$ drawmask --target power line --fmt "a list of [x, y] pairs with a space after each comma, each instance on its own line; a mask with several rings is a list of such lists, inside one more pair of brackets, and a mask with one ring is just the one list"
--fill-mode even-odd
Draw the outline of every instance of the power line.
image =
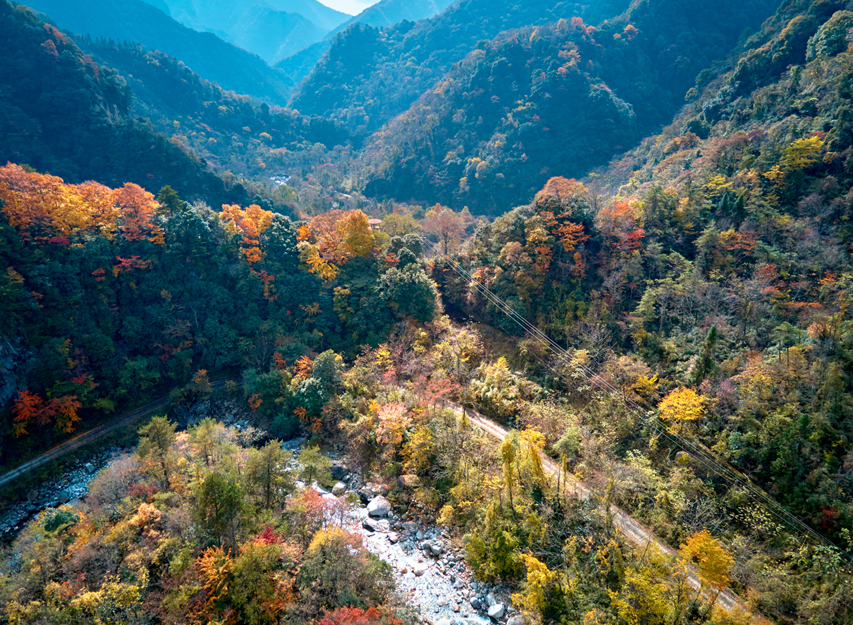
[[[447, 261], [455, 271], [491, 303], [546, 348], [556, 354], [558, 362], [579, 370], [587, 377], [590, 384], [600, 388], [668, 440], [675, 445], [687, 449], [697, 462], [709, 471], [716, 474], [730, 485], [743, 489], [752, 500], [800, 534], [836, 550], [853, 565], [853, 556], [822, 535], [761, 490], [757, 489], [728, 466], [720, 463], [695, 444], [672, 432], [663, 421], [623, 394], [607, 380], [599, 376], [529, 321], [473, 276], [458, 263], [440, 250], [424, 236], [420, 236], [421, 240], [428, 245], [435, 255]], [[556, 370], [549, 367], [557, 376], [562, 374]]]

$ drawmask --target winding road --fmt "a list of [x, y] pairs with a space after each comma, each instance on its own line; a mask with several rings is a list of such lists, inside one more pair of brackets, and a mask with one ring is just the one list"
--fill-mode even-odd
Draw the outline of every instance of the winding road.
[[[632, 542], [643, 547], [650, 545], [670, 556], [675, 556], [676, 551], [658, 538], [649, 530], [615, 505], [611, 505], [610, 510], [614, 525], [620, 531]], [[500, 441], [504, 440], [509, 433], [506, 429], [479, 413], [452, 402], [446, 402], [458, 411], [464, 411], [471, 423], [492, 437]], [[745, 601], [729, 589], [725, 589], [717, 596], [715, 604], [730, 612], [737, 608], [750, 611]], [[570, 481], [569, 492], [577, 499], [588, 500], [593, 492], [585, 485], [570, 474], [566, 474], [566, 479]], [[543, 453], [541, 457], [544, 470], [549, 477], [559, 473], [559, 468], [555, 462]], [[692, 566], [687, 579], [689, 586], [698, 591], [702, 582]]]
[[[156, 413], [167, 407], [171, 400], [171, 395], [166, 395], [132, 411], [125, 413], [117, 419], [82, 433], [5, 473], [0, 476], [0, 488], [29, 472], [72, 451], [95, 441], [99, 438], [129, 425], [138, 420]], [[229, 380], [222, 380], [210, 384], [213, 390], [224, 388]]]

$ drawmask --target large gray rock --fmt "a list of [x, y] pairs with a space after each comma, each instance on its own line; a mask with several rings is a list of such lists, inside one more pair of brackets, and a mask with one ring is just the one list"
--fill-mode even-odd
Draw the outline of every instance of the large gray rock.
[[413, 564], [412, 570], [413, 574], [419, 577], [423, 575], [429, 568], [429, 564], [425, 562], [420, 563]]
[[349, 475], [350, 471], [346, 466], [339, 462], [335, 462], [331, 465], [330, 469], [332, 477], [337, 480], [341, 480], [345, 478]]
[[433, 541], [427, 544], [427, 548], [431, 554], [435, 557], [439, 557], [443, 553], [444, 549], [443, 545], [437, 541]]
[[341, 496], [345, 493], [347, 489], [347, 485], [345, 483], [338, 481], [333, 487], [331, 493], [337, 497]]
[[520, 615], [516, 615], [509, 618], [506, 625], [527, 625], [524, 616]]
[[377, 496], [370, 501], [367, 506], [368, 515], [372, 517], [384, 517], [388, 515], [391, 510], [391, 504], [384, 496]]
[[289, 451], [295, 451], [302, 447], [306, 442], [306, 438], [296, 438], [288, 441], [284, 441], [281, 445], [282, 449]]
[[396, 482], [398, 490], [404, 490], [417, 488], [419, 484], [419, 476], [411, 474], [406, 474], [398, 477]]
[[504, 604], [500, 603], [496, 603], [488, 609], [488, 616], [493, 619], [499, 619], [503, 617], [505, 613], [505, 608]]

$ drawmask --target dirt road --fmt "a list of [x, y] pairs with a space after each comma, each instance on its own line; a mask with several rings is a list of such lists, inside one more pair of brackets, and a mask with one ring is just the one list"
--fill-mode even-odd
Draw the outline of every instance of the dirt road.
[[[0, 476], [0, 487], [12, 482], [28, 472], [96, 440], [101, 437], [124, 427], [128, 427], [137, 420], [161, 411], [169, 405], [171, 398], [167, 395], [141, 407], [124, 414], [115, 420], [83, 433], [55, 447], [31, 460]], [[214, 390], [224, 388], [228, 380], [212, 382], [211, 386]]]
[[[675, 550], [659, 539], [650, 531], [616, 506], [611, 506], [610, 510], [615, 527], [619, 530], [632, 542], [643, 547], [650, 544], [662, 552], [671, 556], [676, 554]], [[466, 412], [471, 423], [498, 440], [504, 440], [508, 433], [506, 429], [483, 415], [460, 405], [447, 402], [458, 410]], [[721, 592], [717, 598], [716, 604], [728, 611], [738, 608], [749, 611], [746, 603], [730, 590], [726, 589]], [[592, 493], [589, 488], [569, 474], [565, 476], [570, 482], [569, 490], [576, 499], [588, 500]], [[559, 473], [559, 467], [548, 457], [543, 454], [542, 459], [543, 468], [549, 476]], [[696, 572], [689, 572], [688, 577], [688, 582], [692, 588], [698, 590], [702, 584]]]

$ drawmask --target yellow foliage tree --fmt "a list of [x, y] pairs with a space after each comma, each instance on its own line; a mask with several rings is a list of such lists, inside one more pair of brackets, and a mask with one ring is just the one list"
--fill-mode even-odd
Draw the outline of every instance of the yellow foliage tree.
[[526, 582], [523, 586], [522, 592], [513, 594], [511, 598], [514, 605], [530, 617], [538, 620], [545, 606], [546, 590], [556, 579], [559, 573], [549, 570], [547, 566], [536, 558], [526, 554], [521, 554], [521, 558], [526, 567], [527, 573]]
[[679, 556], [682, 560], [695, 566], [696, 572], [700, 579], [702, 584], [700, 591], [710, 589], [714, 591], [710, 604], [714, 604], [719, 594], [729, 583], [731, 570], [734, 563], [733, 558], [720, 541], [712, 537], [709, 531], [706, 529], [689, 536], [679, 549]]
[[672, 622], [671, 609], [669, 598], [669, 589], [666, 583], [660, 579], [656, 579], [655, 573], [652, 567], [644, 567], [636, 569], [632, 568], [626, 572], [622, 587], [618, 593], [612, 590], [607, 591], [613, 606], [624, 620], [631, 625], [661, 625]]
[[708, 399], [689, 388], [680, 388], [669, 393], [659, 404], [660, 415], [663, 420], [671, 424], [669, 428], [671, 432], [678, 433], [683, 429], [685, 423], [690, 423], [703, 418]]
[[370, 226], [368, 217], [361, 210], [353, 210], [343, 214], [336, 225], [344, 253], [349, 257], [361, 256], [366, 257], [372, 253], [375, 243], [374, 235]]
[[823, 146], [823, 141], [818, 137], [815, 136], [796, 140], [784, 150], [782, 162], [784, 170], [789, 171], [799, 171], [807, 168], [816, 163], [820, 157], [820, 152]]

